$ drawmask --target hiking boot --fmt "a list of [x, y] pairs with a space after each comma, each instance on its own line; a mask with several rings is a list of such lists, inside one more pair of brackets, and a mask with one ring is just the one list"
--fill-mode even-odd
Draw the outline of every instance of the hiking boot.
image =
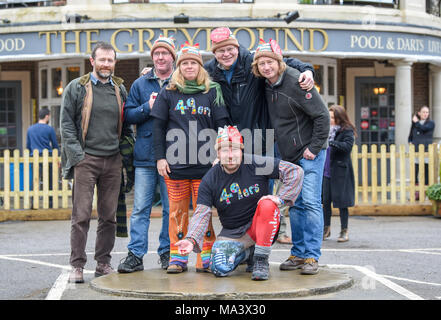
[[115, 273], [114, 269], [112, 268], [110, 264], [104, 263], [97, 263], [96, 269], [95, 272], [95, 277], [99, 277], [105, 275], [112, 274], [110, 273]]
[[247, 260], [246, 261], [247, 266], [246, 268], [246, 272], [250, 273], [253, 272], [254, 258], [254, 251], [255, 247], [254, 245], [251, 247], [247, 249], [250, 250], [249, 256]]
[[304, 275], [313, 275], [317, 274], [319, 270], [318, 261], [317, 261], [313, 258], [309, 258], [305, 259], [305, 262], [302, 268], [301, 274]]
[[291, 255], [286, 261], [281, 264], [280, 263], [279, 269], [282, 270], [294, 270], [302, 268], [305, 262], [305, 260], [301, 258]]
[[255, 255], [253, 259], [254, 264], [253, 265], [253, 270], [251, 279], [254, 280], [268, 280], [269, 276], [269, 265], [268, 256], [265, 256]]
[[79, 267], [73, 267], [69, 275], [69, 279], [68, 282], [71, 283], [84, 283], [83, 272], [83, 268]]
[[341, 230], [339, 238], [336, 240], [339, 242], [345, 242], [349, 240], [348, 233], [348, 229], [346, 228]]
[[331, 233], [331, 228], [330, 226], [326, 226], [324, 227], [323, 236], [323, 240], [325, 240], [330, 237]]
[[144, 270], [143, 261], [141, 258], [136, 257], [133, 253], [129, 251], [127, 256], [123, 262], [119, 264], [118, 269], [117, 269], [119, 273], [130, 273], [132, 272]]
[[183, 267], [180, 265], [174, 264], [170, 264], [167, 269], [167, 273], [173, 274], [180, 273], [187, 271], [187, 266]]
[[160, 259], [158, 260], [158, 264], [160, 264], [162, 269], [166, 270], [168, 268], [169, 264], [170, 256], [170, 252], [168, 251], [166, 252], [165, 252], [160, 255]]

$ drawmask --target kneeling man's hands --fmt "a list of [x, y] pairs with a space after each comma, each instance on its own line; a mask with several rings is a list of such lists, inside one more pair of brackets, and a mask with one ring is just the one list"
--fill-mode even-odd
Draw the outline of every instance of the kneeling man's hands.
[[175, 244], [178, 248], [178, 250], [179, 254], [183, 255], [187, 255], [193, 251], [194, 246], [192, 242], [186, 239], [184, 239], [179, 241]]

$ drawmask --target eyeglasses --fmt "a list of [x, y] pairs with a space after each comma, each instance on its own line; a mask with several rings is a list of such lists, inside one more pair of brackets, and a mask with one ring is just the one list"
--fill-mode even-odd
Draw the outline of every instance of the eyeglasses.
[[167, 57], [171, 55], [171, 53], [167, 51], [159, 51], [161, 52], [155, 51], [153, 54], [154, 57], [158, 57], [162, 55], [162, 56]]
[[228, 47], [224, 49], [220, 49], [216, 50], [215, 54], [223, 55], [227, 53], [230, 54], [234, 52], [235, 49], [236, 51], [236, 47]]

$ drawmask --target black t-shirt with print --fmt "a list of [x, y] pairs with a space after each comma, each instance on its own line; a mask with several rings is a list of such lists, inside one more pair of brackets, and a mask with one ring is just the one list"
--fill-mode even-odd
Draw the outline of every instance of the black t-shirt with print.
[[198, 194], [197, 204], [205, 205], [209, 207], [216, 206], [222, 226], [227, 229], [237, 229], [251, 223], [257, 207], [258, 200], [262, 197], [269, 194], [269, 179], [279, 179], [279, 159], [257, 156], [253, 156], [246, 154], [239, 168], [235, 173], [231, 174], [226, 173], [219, 164], [215, 165], [203, 178], [200, 184]]
[[216, 155], [213, 147], [216, 139], [218, 127], [228, 123], [229, 114], [225, 106], [215, 104], [216, 93], [216, 89], [212, 88], [205, 95], [203, 92], [192, 94], [185, 94], [175, 90], [167, 90], [163, 88], [157, 97], [151, 112], [151, 116], [167, 122], [167, 136], [171, 136], [172, 141], [165, 141], [167, 153], [166, 156], [171, 172], [169, 175], [171, 179], [200, 179], [211, 167], [210, 161], [214, 160]]

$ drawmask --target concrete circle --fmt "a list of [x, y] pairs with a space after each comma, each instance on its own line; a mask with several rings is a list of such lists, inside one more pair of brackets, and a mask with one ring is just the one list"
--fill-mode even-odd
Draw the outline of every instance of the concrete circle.
[[219, 278], [209, 273], [198, 273], [190, 266], [188, 271], [180, 274], [168, 274], [162, 269], [150, 269], [127, 274], [116, 273], [94, 279], [90, 283], [91, 288], [101, 292], [117, 295], [149, 299], [256, 299], [287, 298], [308, 296], [333, 292], [347, 288], [353, 285], [353, 279], [347, 274], [321, 266], [318, 275], [301, 275], [300, 270], [288, 271], [280, 271], [277, 264], [270, 264], [270, 280], [262, 281], [251, 281], [251, 273], [245, 273], [245, 266], [239, 266], [230, 276]]

